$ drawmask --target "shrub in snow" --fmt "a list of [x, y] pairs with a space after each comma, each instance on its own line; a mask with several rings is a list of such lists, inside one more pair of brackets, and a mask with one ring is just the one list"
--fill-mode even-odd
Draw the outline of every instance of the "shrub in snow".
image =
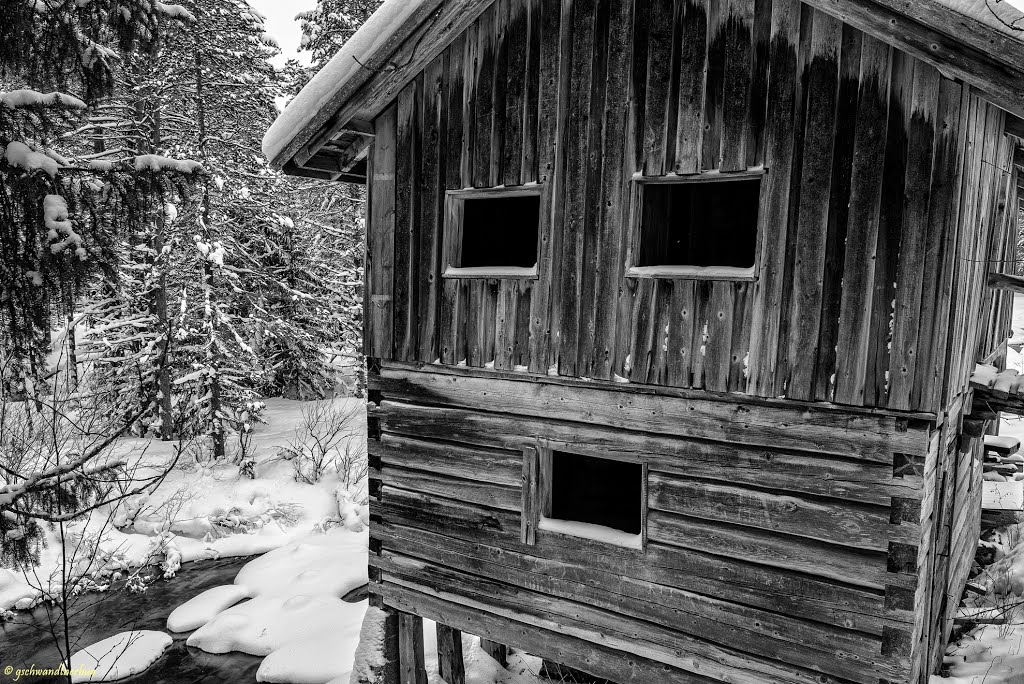
[[367, 471], [365, 450], [360, 440], [355, 439], [363, 426], [363, 411], [361, 405], [351, 402], [336, 402], [326, 400], [306, 403], [301, 412], [302, 419], [293, 437], [286, 446], [281, 448], [279, 456], [292, 462], [296, 481], [314, 484], [320, 481], [328, 473], [336, 473], [345, 489], [352, 489], [365, 478]]

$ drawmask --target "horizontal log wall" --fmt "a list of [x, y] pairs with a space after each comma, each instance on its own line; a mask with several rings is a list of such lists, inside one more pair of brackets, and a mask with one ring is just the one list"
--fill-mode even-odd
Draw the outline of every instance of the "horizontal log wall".
[[[705, 398], [632, 393], [631, 388], [557, 379], [530, 380], [514, 374], [387, 363], [371, 377], [371, 460], [373, 589], [388, 604], [621, 682], [851, 682], [906, 681], [910, 673], [915, 624], [914, 597], [919, 585], [918, 544], [922, 536], [923, 472], [901, 468], [907, 462], [923, 463], [930, 450], [928, 422], [753, 399], [732, 403]], [[647, 546], [641, 552], [537, 529], [534, 544], [522, 542], [524, 449], [571, 449], [644, 462], [648, 469]]]
[[[796, 0], [497, 0], [421, 72], [379, 119], [370, 165], [368, 354], [375, 357], [720, 391], [939, 413], [965, 384], [981, 332], [982, 265], [1000, 216], [1008, 143], [1001, 133], [1003, 113], [934, 69]], [[626, 278], [631, 177], [765, 169], [758, 278], [754, 282]], [[516, 186], [533, 183], [542, 189], [538, 279], [442, 279], [443, 192], [470, 187]], [[508, 236], [494, 235], [496, 251]]]

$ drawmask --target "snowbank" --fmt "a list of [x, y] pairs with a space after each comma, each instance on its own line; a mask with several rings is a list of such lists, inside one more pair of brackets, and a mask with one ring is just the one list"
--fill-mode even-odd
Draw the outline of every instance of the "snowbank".
[[356, 534], [340, 526], [325, 533], [312, 533], [250, 562], [239, 571], [232, 585], [212, 588], [195, 597], [172, 612], [166, 624], [171, 631], [197, 630], [187, 639], [187, 645], [215, 654], [237, 651], [266, 657], [257, 673], [257, 680], [263, 682], [290, 682], [294, 684], [321, 684], [339, 675], [348, 675], [354, 661], [367, 602], [347, 603], [340, 598], [367, 582], [368, 540], [365, 530]]
[[[238, 467], [230, 462], [202, 463], [179, 461], [154, 494], [133, 497], [115, 507], [103, 506], [85, 519], [66, 525], [67, 537], [63, 542], [54, 530], [45, 527], [46, 546], [42, 549], [40, 564], [28, 573], [0, 571], [0, 610], [29, 608], [44, 593], [59, 589], [63, 548], [73, 561], [73, 574], [91, 576], [100, 586], [112, 578], [123, 578], [131, 569], [162, 562], [168, 577], [183, 563], [208, 559], [264, 554], [310, 536], [314, 530], [336, 529], [362, 532], [368, 524], [367, 506], [352, 503], [365, 501], [365, 488], [348, 494], [333, 472], [314, 485], [295, 481], [293, 464], [278, 458], [278, 450], [289, 443], [301, 421], [304, 402], [270, 398], [264, 416], [266, 423], [254, 427], [255, 480], [240, 474]], [[139, 480], [156, 474], [174, 457], [174, 442], [135, 438], [122, 440], [111, 451], [110, 458], [124, 459]], [[340, 410], [358, 410], [362, 399], [335, 399]], [[84, 539], [98, 548], [97, 558], [77, 552]], [[356, 449], [365, 449], [365, 434], [352, 435]]]
[[[108, 682], [126, 678], [144, 671], [155, 662], [172, 643], [171, 637], [163, 632], [149, 631], [132, 631], [118, 634], [90, 646], [74, 654], [71, 658], [71, 670], [80, 672], [72, 675], [72, 682]], [[95, 671], [91, 674], [83, 674], [87, 671]]]
[[174, 610], [169, 616], [167, 622], [167, 627], [170, 631], [178, 633], [192, 631], [208, 623], [218, 614], [244, 600], [252, 596], [247, 587], [232, 584], [213, 587], [194, 597]]
[[36, 601], [40, 594], [39, 590], [29, 585], [13, 573], [8, 570], [0, 568], [0, 611], [9, 610], [13, 608], [20, 609], [28, 608]]
[[262, 145], [263, 154], [272, 161], [283, 151], [306, 125], [313, 121], [325, 106], [347, 85], [370, 58], [427, 0], [386, 0], [346, 43], [324, 68], [320, 70], [288, 105], [266, 133]]

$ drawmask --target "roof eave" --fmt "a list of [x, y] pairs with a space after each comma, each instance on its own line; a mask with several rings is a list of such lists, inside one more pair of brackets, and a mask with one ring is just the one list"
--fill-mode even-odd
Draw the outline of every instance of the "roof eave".
[[[301, 168], [309, 168], [311, 159], [338, 156], [338, 168], [352, 162], [352, 155], [364, 154], [373, 138], [372, 122], [388, 105], [404, 87], [492, 4], [496, 0], [429, 0], [371, 55], [360, 62], [361, 66], [355, 77], [345, 84], [289, 142], [271, 162], [272, 167], [290, 173]], [[356, 134], [361, 142], [342, 155], [324, 149], [351, 134]], [[339, 173], [353, 179], [354, 166]], [[314, 174], [323, 169], [311, 168]]]
[[945, 75], [960, 80], [977, 89], [992, 103], [1013, 114], [1024, 117], [1024, 42], [932, 0], [916, 0], [910, 3], [903, 0], [802, 0], [809, 5], [838, 18], [846, 23], [938, 68]]

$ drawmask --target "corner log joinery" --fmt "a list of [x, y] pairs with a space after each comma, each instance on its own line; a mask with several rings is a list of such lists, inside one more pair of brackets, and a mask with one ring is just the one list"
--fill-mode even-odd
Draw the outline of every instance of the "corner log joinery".
[[[900, 415], [652, 387], [619, 387], [584, 381], [383, 361], [371, 374], [371, 543], [372, 591], [387, 605], [619, 682], [905, 682], [911, 679], [915, 646], [923, 637], [914, 609], [932, 597], [926, 543], [931, 500], [926, 482], [936, 471], [939, 435], [925, 414]], [[537, 528], [530, 544], [522, 533], [535, 505], [530, 462], [532, 453], [562, 449], [643, 463], [647, 544], [640, 548], [620, 548], [598, 541]]]

